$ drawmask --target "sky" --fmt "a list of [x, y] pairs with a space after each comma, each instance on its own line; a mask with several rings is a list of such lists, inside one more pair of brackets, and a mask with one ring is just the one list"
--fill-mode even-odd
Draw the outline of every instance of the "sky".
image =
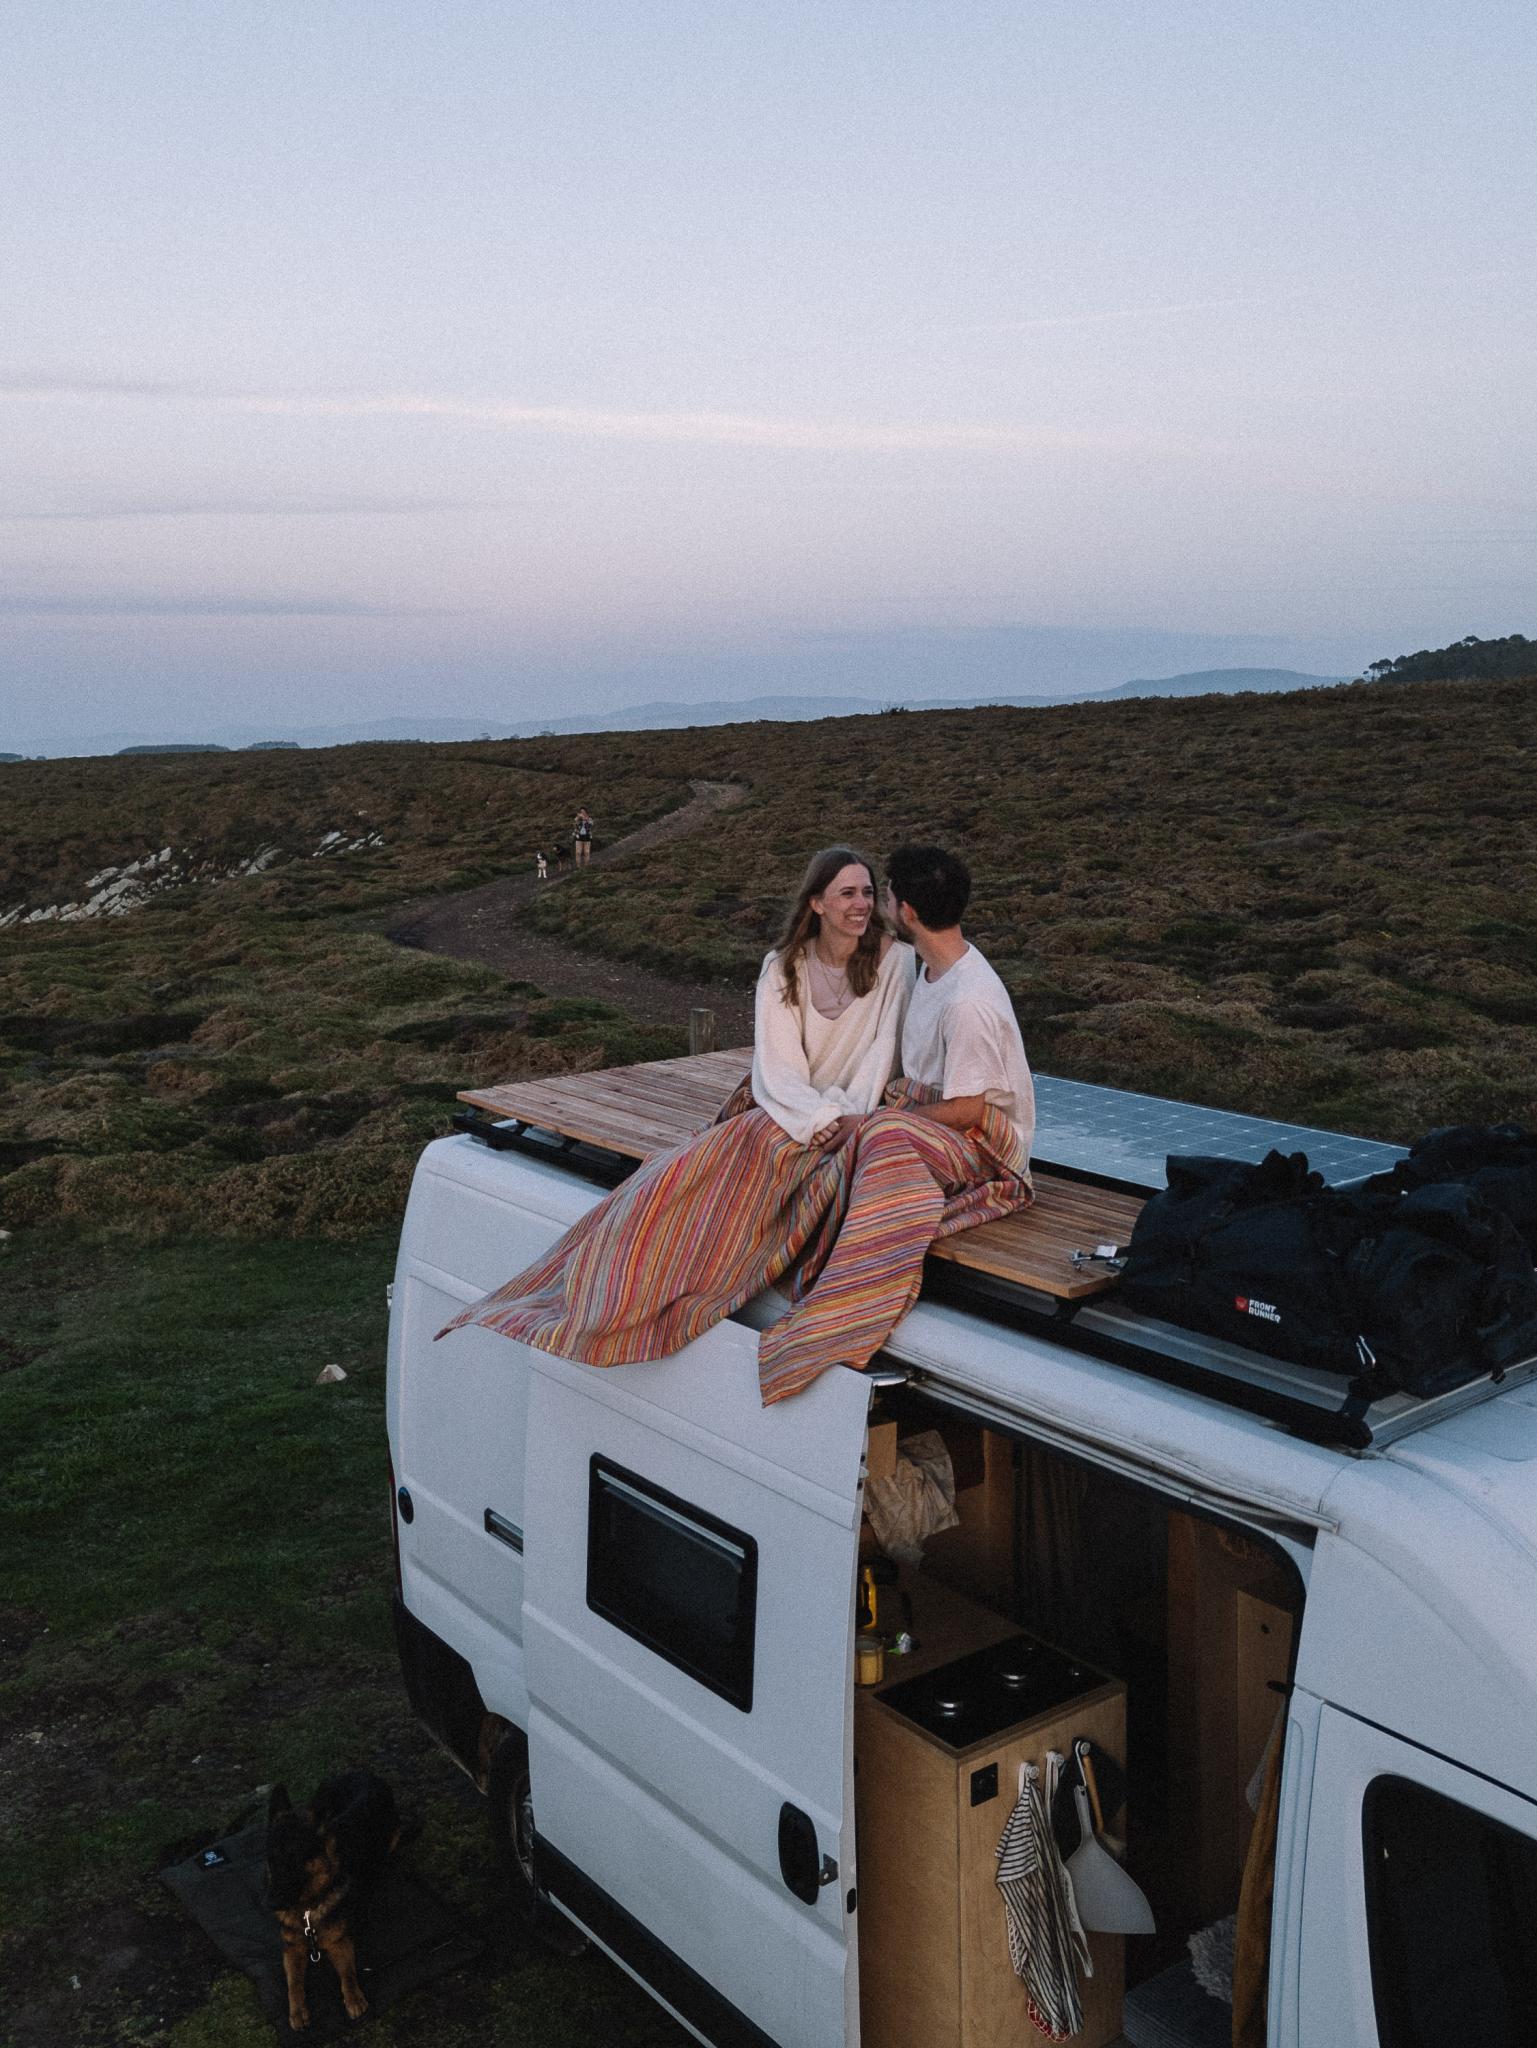
[[1529, 0], [1159, 0], [815, 0], [567, 0], [567, 5], [445, 0], [5, 0], [0, 29], [0, 749], [39, 752], [106, 729], [167, 737], [407, 716], [521, 719], [788, 688], [878, 695], [889, 652], [894, 694], [960, 695], [979, 686], [1051, 690], [1234, 664], [1334, 673], [1469, 633], [1537, 632], [1537, 129], [1530, 112], [1537, 15]]

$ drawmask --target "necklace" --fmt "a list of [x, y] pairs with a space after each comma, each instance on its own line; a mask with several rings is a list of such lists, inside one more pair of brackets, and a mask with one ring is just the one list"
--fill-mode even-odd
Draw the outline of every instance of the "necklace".
[[838, 1015], [853, 1002], [848, 968], [839, 971], [828, 966], [813, 945], [807, 952], [808, 968], [813, 984], [812, 994], [814, 1006], [824, 1015], [831, 1017]]

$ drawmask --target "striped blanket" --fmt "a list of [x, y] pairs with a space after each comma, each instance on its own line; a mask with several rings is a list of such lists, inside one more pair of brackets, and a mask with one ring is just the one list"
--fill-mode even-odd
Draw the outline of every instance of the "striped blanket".
[[765, 1405], [794, 1394], [831, 1365], [865, 1366], [918, 1296], [924, 1253], [935, 1239], [1009, 1213], [1032, 1200], [1027, 1158], [1013, 1126], [991, 1109], [980, 1126], [961, 1134], [910, 1113], [902, 1104], [934, 1097], [903, 1080], [888, 1089], [888, 1107], [862, 1120], [854, 1137], [833, 1155], [791, 1140], [765, 1112], [752, 1108], [716, 1123], [681, 1147], [651, 1158], [567, 1232], [544, 1258], [458, 1315], [440, 1333], [474, 1323], [555, 1354], [601, 1367], [671, 1355], [771, 1284], [782, 1282], [794, 1306], [760, 1338], [760, 1388]]

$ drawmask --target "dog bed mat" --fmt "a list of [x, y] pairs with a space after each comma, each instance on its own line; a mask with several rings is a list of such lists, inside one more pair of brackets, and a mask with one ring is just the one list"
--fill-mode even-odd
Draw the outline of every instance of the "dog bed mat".
[[[306, 1989], [311, 2024], [299, 2033], [289, 2029], [281, 1943], [276, 1919], [264, 1896], [265, 1816], [159, 1874], [161, 1879], [229, 1960], [253, 1979], [264, 2011], [285, 2043], [312, 2045], [336, 2038], [356, 2023], [348, 2021], [330, 1961], [309, 1965]], [[389, 2006], [407, 1992], [474, 1959], [484, 1944], [466, 1933], [450, 1910], [398, 1861], [390, 1864], [354, 1914], [354, 1930], [360, 1982], [372, 2012]]]

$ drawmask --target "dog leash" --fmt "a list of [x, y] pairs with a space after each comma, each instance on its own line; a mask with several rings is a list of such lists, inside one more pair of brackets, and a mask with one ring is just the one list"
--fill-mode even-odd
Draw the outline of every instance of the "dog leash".
[[302, 1931], [308, 1946], [308, 1958], [311, 1963], [318, 1963], [322, 1956], [319, 1935], [319, 1927], [332, 1917], [350, 1890], [349, 1882], [342, 1880], [321, 1903], [323, 1910], [308, 1908], [303, 1909]]

